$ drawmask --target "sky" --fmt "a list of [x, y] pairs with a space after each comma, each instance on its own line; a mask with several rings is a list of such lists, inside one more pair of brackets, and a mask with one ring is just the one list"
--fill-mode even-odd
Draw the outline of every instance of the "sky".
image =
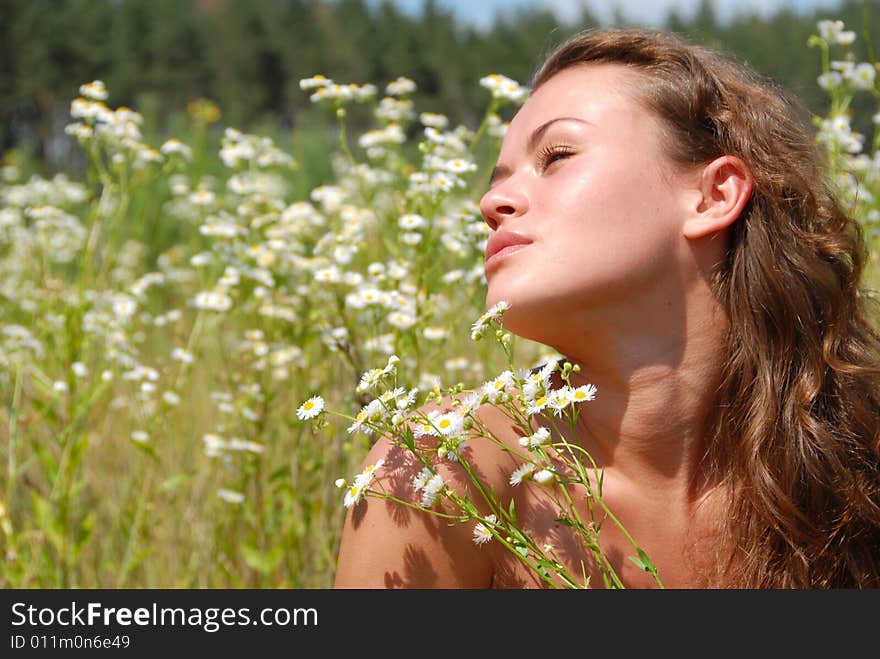
[[[614, 5], [618, 6], [628, 21], [646, 27], [661, 27], [669, 11], [674, 8], [684, 17], [692, 16], [699, 5], [699, 0], [437, 0], [439, 5], [452, 11], [459, 20], [482, 28], [490, 26], [497, 12], [510, 11], [511, 6], [550, 8], [564, 23], [576, 19], [585, 5], [603, 23], [610, 23]], [[840, 4], [840, 0], [713, 0], [718, 20], [725, 21], [743, 14], [769, 15], [783, 8], [788, 8], [798, 11], [811, 11], [815, 9], [832, 9]], [[418, 14], [424, 0], [395, 0], [397, 5], [403, 9]]]

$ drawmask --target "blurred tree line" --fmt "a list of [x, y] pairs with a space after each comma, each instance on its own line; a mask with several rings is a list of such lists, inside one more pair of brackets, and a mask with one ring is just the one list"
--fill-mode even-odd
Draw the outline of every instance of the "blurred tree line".
[[[222, 108], [224, 124], [246, 129], [269, 125], [285, 130], [317, 120], [306, 93], [298, 87], [298, 80], [321, 72], [339, 82], [372, 82], [379, 85], [403, 75], [418, 82], [417, 107], [443, 113], [473, 127], [489, 98], [477, 81], [487, 73], [500, 72], [525, 84], [544, 55], [560, 40], [581, 28], [600, 24], [587, 7], [573, 24], [562, 23], [549, 10], [516, 8], [498, 16], [488, 31], [461, 23], [435, 0], [426, 0], [419, 15], [408, 14], [387, 0], [0, 0], [0, 152], [19, 145], [33, 150], [39, 159], [51, 162], [62, 157], [51, 138], [62, 133], [69, 105], [81, 83], [100, 78], [109, 86], [111, 106], [128, 105], [145, 114], [148, 129], [160, 134], [174, 130], [173, 117], [195, 98], [210, 98]], [[825, 96], [815, 82], [819, 72], [819, 52], [805, 45], [820, 18], [841, 19], [859, 35], [855, 48], [861, 60], [873, 57], [864, 34], [880, 35], [880, 0], [845, 0], [838, 8], [809, 13], [784, 10], [766, 18], [745, 15], [725, 24], [719, 21], [711, 0], [703, 0], [695, 15], [668, 14], [665, 26], [697, 42], [717, 46], [766, 74], [800, 98], [808, 110], [821, 113]], [[626, 16], [617, 15], [615, 25], [629, 24]]]

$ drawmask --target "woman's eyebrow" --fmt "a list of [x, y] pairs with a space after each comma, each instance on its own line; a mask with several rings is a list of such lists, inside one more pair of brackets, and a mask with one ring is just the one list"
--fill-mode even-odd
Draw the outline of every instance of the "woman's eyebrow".
[[572, 121], [588, 125], [593, 125], [592, 122], [576, 117], [563, 116], [550, 119], [542, 124], [533, 131], [528, 141], [528, 147], [529, 151], [533, 151], [536, 147], [538, 143], [549, 128], [554, 124], [561, 121]]
[[[528, 151], [534, 151], [538, 143], [549, 128], [554, 124], [561, 121], [573, 121], [588, 125], [595, 125], [591, 122], [580, 118], [568, 116], [564, 116], [551, 119], [538, 126], [531, 134], [528, 140]], [[494, 184], [497, 179], [506, 177], [510, 172], [510, 167], [499, 163], [493, 170], [489, 183], [490, 188]]]

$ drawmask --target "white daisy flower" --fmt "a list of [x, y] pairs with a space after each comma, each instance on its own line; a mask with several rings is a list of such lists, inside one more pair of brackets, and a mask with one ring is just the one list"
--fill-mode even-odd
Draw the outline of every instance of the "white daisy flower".
[[375, 368], [363, 373], [355, 390], [360, 393], [365, 391], [377, 385], [383, 374], [382, 369]]
[[397, 408], [402, 411], [407, 409], [412, 406], [415, 402], [419, 391], [418, 388], [413, 388], [409, 390], [406, 396], [398, 399], [396, 403]]
[[429, 418], [436, 430], [432, 434], [440, 433], [443, 437], [449, 437], [457, 435], [463, 430], [464, 424], [464, 417], [457, 411], [437, 415]]
[[476, 393], [471, 393], [462, 400], [462, 403], [459, 408], [461, 414], [464, 416], [471, 414], [481, 406], [482, 402], [482, 397]]
[[192, 363], [193, 357], [191, 353], [180, 347], [177, 347], [172, 350], [171, 358], [177, 361], [184, 363]]
[[407, 392], [403, 387], [399, 387], [392, 390], [387, 391], [380, 395], [379, 400], [385, 403], [389, 403], [395, 400]]
[[333, 257], [336, 262], [343, 265], [349, 264], [359, 248], [355, 245], [337, 245], [333, 251]]
[[550, 431], [545, 427], [540, 427], [533, 435], [525, 437], [521, 437], [519, 441], [520, 445], [532, 449], [544, 445], [550, 437]]
[[509, 303], [505, 301], [500, 301], [481, 315], [479, 319], [473, 323], [471, 330], [471, 339], [478, 340], [486, 330], [492, 321], [500, 322], [504, 314], [510, 307]]
[[220, 291], [204, 291], [198, 293], [191, 302], [192, 306], [198, 309], [212, 310], [217, 311], [227, 311], [232, 305], [232, 299], [227, 295]]
[[531, 416], [539, 413], [548, 405], [550, 398], [546, 395], [541, 395], [533, 399], [526, 399], [526, 413]]
[[493, 98], [520, 102], [524, 100], [527, 95], [529, 90], [513, 80], [500, 74], [491, 74], [480, 79], [479, 84], [488, 89], [491, 93]]
[[356, 416], [353, 424], [348, 427], [347, 432], [352, 433], [361, 429], [366, 434], [371, 434], [373, 429], [365, 424], [369, 421], [380, 418], [383, 411], [381, 399], [375, 399], [360, 410]]
[[429, 468], [425, 467], [413, 478], [412, 484], [415, 491], [418, 492], [422, 490], [433, 475], [433, 472]]
[[449, 333], [445, 327], [430, 326], [423, 328], [423, 335], [427, 340], [436, 341], [443, 340], [448, 337]]
[[548, 382], [552, 374], [557, 368], [558, 364], [560, 360], [558, 357], [549, 357], [541, 368], [539, 372], [541, 379]]
[[488, 401], [494, 403], [499, 401], [503, 402], [506, 389], [513, 385], [513, 373], [508, 370], [502, 373], [492, 380], [484, 384], [480, 391], [486, 397]]
[[572, 399], [574, 403], [586, 402], [594, 400], [597, 390], [595, 386], [591, 384], [587, 384], [576, 388], [572, 392]]
[[454, 159], [443, 162], [443, 168], [444, 170], [455, 174], [476, 171], [477, 167], [473, 162], [461, 159]]
[[216, 196], [214, 193], [209, 190], [197, 190], [190, 194], [188, 198], [189, 202], [197, 206], [210, 206], [215, 202]]
[[387, 84], [386, 89], [386, 93], [393, 96], [398, 96], [412, 93], [416, 91], [417, 87], [415, 82], [411, 79], [402, 76]]
[[116, 293], [113, 298], [112, 307], [114, 315], [125, 318], [129, 318], [133, 315], [137, 308], [137, 303], [135, 299], [123, 293]]
[[301, 405], [297, 411], [297, 417], [301, 420], [312, 419], [322, 412], [324, 405], [324, 399], [320, 396], [315, 396], [310, 398]]
[[545, 484], [553, 480], [555, 476], [554, 470], [544, 468], [534, 473], [533, 478], [535, 481], [541, 484]]
[[245, 498], [242, 493], [233, 490], [222, 488], [217, 489], [217, 495], [226, 502], [234, 504], [241, 504]]
[[[473, 533], [473, 542], [478, 545], [484, 544], [490, 541], [493, 537], [490, 528], [483, 524], [483, 522], [478, 522], [475, 526]], [[497, 520], [496, 516], [494, 514], [486, 516], [486, 520], [490, 526], [495, 524]]]
[[510, 485], [515, 486], [519, 485], [525, 479], [529, 478], [536, 468], [536, 465], [532, 463], [524, 463], [514, 470], [511, 475], [509, 481]]
[[330, 79], [320, 74], [318, 74], [309, 78], [301, 79], [299, 83], [301, 90], [305, 91], [334, 84], [332, 79]]
[[428, 508], [432, 506], [444, 485], [443, 478], [438, 474], [434, 474], [425, 484], [423, 489], [422, 504], [424, 507]]
[[106, 100], [108, 97], [108, 93], [104, 82], [100, 80], [95, 80], [79, 86], [79, 93], [83, 96], [89, 99], [100, 101]]
[[317, 269], [314, 273], [315, 281], [322, 283], [339, 283], [342, 279], [342, 273], [336, 265], [330, 265], [330, 266]]
[[387, 322], [397, 328], [403, 330], [409, 329], [416, 324], [416, 318], [411, 314], [404, 312], [399, 311], [391, 313], [387, 318]]
[[454, 357], [449, 359], [444, 362], [444, 369], [451, 371], [462, 371], [467, 369], [470, 365], [470, 361], [466, 357], [460, 356], [458, 357]]
[[384, 460], [380, 459], [374, 464], [369, 466], [362, 472], [356, 476], [354, 482], [347, 492], [344, 498], [344, 507], [349, 508], [356, 504], [362, 497], [365, 491], [374, 479], [376, 470], [384, 464]]
[[160, 148], [160, 153], [167, 155], [177, 154], [188, 160], [192, 160], [192, 149], [175, 138], [172, 138], [167, 140]]
[[443, 129], [447, 127], [449, 123], [448, 119], [445, 115], [428, 112], [424, 112], [419, 115], [419, 119], [422, 124], [427, 127], [432, 127], [436, 129]]
[[561, 416], [562, 412], [573, 402], [573, 391], [571, 387], [567, 386], [564, 386], [551, 392], [549, 398], [548, 407], [553, 410], [554, 415]]
[[423, 216], [416, 214], [405, 214], [398, 219], [398, 226], [404, 230], [413, 231], [427, 227], [427, 221]]

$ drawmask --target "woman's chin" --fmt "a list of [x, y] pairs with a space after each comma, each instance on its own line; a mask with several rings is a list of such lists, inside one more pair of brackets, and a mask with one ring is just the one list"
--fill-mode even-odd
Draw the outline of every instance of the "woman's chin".
[[[508, 301], [511, 307], [504, 313], [503, 324], [504, 329], [521, 338], [546, 344], [552, 340], [552, 329], [556, 324], [553, 318], [542, 312], [539, 308], [526, 304], [516, 305], [514, 301]], [[497, 303], [500, 299], [492, 302], [491, 304]]]

